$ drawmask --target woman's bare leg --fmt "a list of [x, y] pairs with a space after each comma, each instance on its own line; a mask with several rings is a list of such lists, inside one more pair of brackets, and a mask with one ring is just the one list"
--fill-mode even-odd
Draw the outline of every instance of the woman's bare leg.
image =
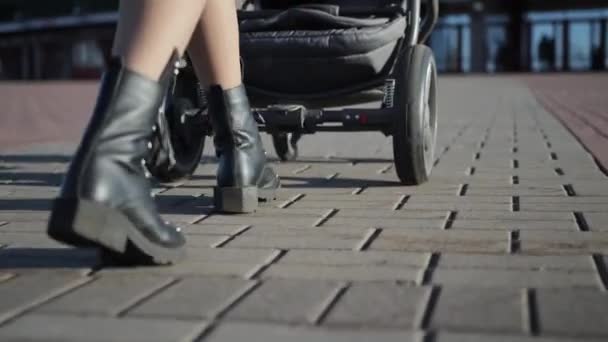
[[204, 85], [219, 85], [224, 89], [229, 89], [239, 86], [241, 82], [239, 36], [235, 0], [207, 0], [201, 19], [195, 29], [188, 47], [188, 52], [199, 79]]
[[[114, 56], [120, 56], [125, 67], [154, 80], [158, 79], [176, 48], [180, 55], [184, 52], [195, 28], [200, 19], [207, 0], [124, 0], [120, 2], [119, 20], [113, 50]], [[231, 3], [227, 0], [217, 0], [209, 2], [222, 2]], [[219, 29], [221, 31], [227, 25], [222, 25]]]

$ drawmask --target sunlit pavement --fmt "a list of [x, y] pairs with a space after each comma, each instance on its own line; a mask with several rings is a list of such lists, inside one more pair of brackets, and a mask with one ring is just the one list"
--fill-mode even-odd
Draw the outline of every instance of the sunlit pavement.
[[159, 207], [169, 220], [181, 224], [189, 239], [189, 259], [174, 267], [114, 268], [101, 265], [94, 250], [72, 250], [47, 239], [44, 232], [50, 204], [87, 116], [97, 87], [93, 84], [64, 85], [63, 92], [51, 93], [28, 87], [15, 91], [10, 84], [0, 85], [0, 96], [3, 102], [0, 177], [0, 274], [0, 340], [119, 341], [435, 341], [491, 342], [500, 341], [606, 341], [608, 337], [608, 273], [605, 256], [608, 252], [608, 181], [597, 162], [605, 162], [608, 131], [608, 75], [566, 76], [441, 77], [440, 82], [440, 115], [436, 165], [430, 183], [417, 187], [400, 187], [392, 165], [392, 140], [378, 133], [305, 135], [300, 146], [302, 157], [296, 162], [274, 164], [284, 180], [278, 201], [265, 205], [254, 215], [224, 216], [211, 213], [215, 164], [207, 157], [190, 181], [157, 187]]

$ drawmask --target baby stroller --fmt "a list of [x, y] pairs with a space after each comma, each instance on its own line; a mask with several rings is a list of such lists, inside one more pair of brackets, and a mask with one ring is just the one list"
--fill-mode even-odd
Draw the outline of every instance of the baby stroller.
[[[427, 181], [433, 167], [437, 128], [436, 88], [437, 84], [436, 66], [431, 49], [423, 44], [430, 34], [438, 18], [438, 0], [426, 0], [423, 20], [421, 0], [259, 0], [246, 2], [239, 14], [243, 75], [256, 120], [261, 130], [271, 134], [277, 155], [284, 161], [297, 158], [297, 145], [301, 135], [324, 131], [346, 132], [353, 131], [379, 131], [393, 138], [394, 161], [399, 180], [406, 185], [417, 185]], [[176, 67], [176, 76], [160, 112], [147, 165], [151, 173], [162, 181], [171, 182], [190, 176], [200, 162], [206, 136], [212, 135], [204, 94], [186, 57]], [[376, 109], [352, 108], [353, 100], [369, 101], [369, 94], [378, 96], [382, 104]]]

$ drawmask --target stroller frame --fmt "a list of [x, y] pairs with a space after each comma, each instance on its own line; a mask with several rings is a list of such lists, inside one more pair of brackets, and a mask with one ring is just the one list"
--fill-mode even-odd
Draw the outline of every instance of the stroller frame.
[[[436, 70], [432, 51], [422, 44], [427, 40], [438, 19], [438, 0], [426, 0], [427, 4], [425, 19], [421, 20], [421, 0], [401, 0], [400, 5], [383, 8], [362, 8], [348, 7], [340, 8], [340, 16], [362, 16], [389, 17], [399, 14], [405, 15], [407, 19], [406, 29], [389, 60], [388, 65], [378, 77], [341, 89], [319, 93], [297, 95], [267, 91], [250, 86], [245, 83], [249, 95], [253, 113], [261, 131], [271, 134], [277, 154], [283, 161], [297, 158], [297, 143], [302, 135], [323, 132], [379, 131], [386, 135], [393, 135], [396, 172], [403, 184], [416, 185], [427, 181], [434, 163], [434, 152], [436, 136]], [[195, 124], [197, 130], [212, 135], [208, 116], [203, 109], [206, 105], [203, 90], [192, 85], [195, 80], [192, 70], [183, 70], [188, 63], [181, 63], [179, 67], [181, 76], [176, 77], [175, 83], [168, 95], [166, 115], [177, 110], [182, 122], [185, 115], [198, 117]], [[149, 170], [162, 181], [173, 181], [191, 175], [200, 161], [204, 139], [180, 161], [179, 151], [171, 144], [176, 133], [170, 127], [165, 129], [157, 136], [153, 153], [157, 158], [159, 153], [167, 152], [171, 160], [163, 166], [156, 158]], [[346, 106], [364, 101], [352, 102], [352, 96], [381, 89], [382, 107], [377, 109], [359, 108], [326, 109], [333, 106]], [[264, 18], [282, 11], [261, 9], [252, 11], [238, 10], [238, 20]], [[192, 107], [182, 105], [177, 109], [169, 107], [171, 103], [180, 101], [180, 97], [194, 98]], [[243, 6], [251, 5], [254, 1], [246, 1]], [[166, 119], [158, 124], [167, 127]]]

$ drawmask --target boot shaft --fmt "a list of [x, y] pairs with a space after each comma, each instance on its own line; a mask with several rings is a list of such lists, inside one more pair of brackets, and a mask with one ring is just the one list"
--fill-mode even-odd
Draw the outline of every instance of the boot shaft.
[[257, 141], [259, 137], [257, 125], [252, 114], [245, 88], [243, 85], [234, 88], [225, 90], [218, 86], [213, 86], [208, 89], [208, 105], [214, 132], [214, 140], [217, 151], [220, 155], [223, 149], [236, 147], [239, 148], [246, 148]]
[[105, 73], [101, 81], [99, 93], [93, 113], [64, 181], [61, 192], [61, 197], [98, 197], [100, 192], [106, 192], [107, 185], [99, 186], [99, 182], [109, 182], [108, 177], [99, 177], [99, 173], [103, 170], [109, 175], [113, 174], [112, 169], [121, 168], [126, 172], [143, 175], [144, 169], [142, 161], [147, 152], [147, 145], [164, 93], [164, 85], [122, 67], [118, 61], [113, 61]]
[[242, 85], [231, 89], [225, 90], [218, 86], [211, 86], [208, 92], [208, 110], [211, 117], [214, 133], [214, 142], [219, 162], [217, 177], [219, 187], [238, 187], [254, 185], [258, 183], [266, 163], [266, 158], [257, 124], [252, 113], [244, 85]]

